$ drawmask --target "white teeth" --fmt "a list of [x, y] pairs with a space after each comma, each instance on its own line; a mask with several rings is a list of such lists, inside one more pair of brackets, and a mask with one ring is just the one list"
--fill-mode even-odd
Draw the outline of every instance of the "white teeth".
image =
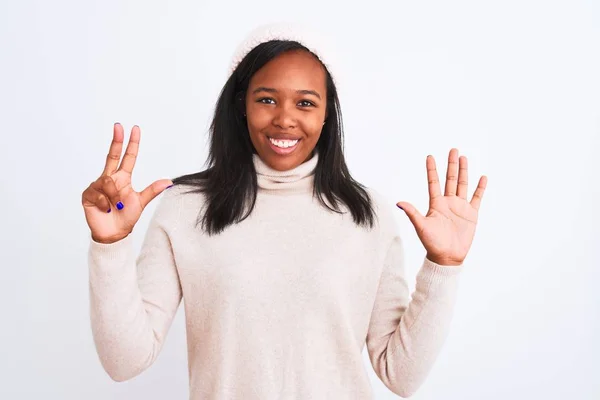
[[276, 146], [281, 148], [285, 148], [292, 147], [297, 144], [298, 140], [276, 140], [269, 138], [270, 141]]

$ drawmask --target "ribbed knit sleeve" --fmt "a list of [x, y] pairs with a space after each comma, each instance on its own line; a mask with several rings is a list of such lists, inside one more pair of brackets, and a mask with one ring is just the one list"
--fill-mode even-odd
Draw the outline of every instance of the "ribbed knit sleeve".
[[182, 294], [169, 233], [175, 228], [179, 213], [178, 200], [175, 196], [176, 188], [172, 188], [160, 195], [159, 202], [149, 224], [141, 250], [137, 256], [133, 248], [131, 235], [117, 242], [110, 244], [99, 243], [90, 238], [88, 257], [91, 326], [96, 349], [103, 367], [112, 379], [119, 381], [131, 379], [149, 367], [157, 357], [163, 345], [167, 333], [181, 300]]
[[[439, 265], [425, 258], [416, 278], [416, 287], [411, 297], [405, 274], [403, 243], [395, 228], [390, 229], [394, 236], [384, 236], [385, 241], [389, 241], [366, 341], [369, 357], [376, 374], [391, 391], [403, 397], [411, 396], [421, 386], [431, 369], [443, 345], [449, 330], [456, 298], [458, 281], [463, 266], [445, 266]], [[393, 218], [387, 210], [381, 214], [383, 218]]]

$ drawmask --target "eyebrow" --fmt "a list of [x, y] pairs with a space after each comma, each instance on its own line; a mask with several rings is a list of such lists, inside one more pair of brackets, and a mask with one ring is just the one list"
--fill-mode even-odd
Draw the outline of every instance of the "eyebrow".
[[[278, 91], [277, 90], [273, 88], [263, 87], [261, 86], [252, 91], [252, 94], [255, 94], [259, 92], [277, 93]], [[303, 89], [304, 90], [298, 90], [295, 92], [299, 94], [312, 95], [314, 96], [321, 100], [321, 96], [316, 91]]]

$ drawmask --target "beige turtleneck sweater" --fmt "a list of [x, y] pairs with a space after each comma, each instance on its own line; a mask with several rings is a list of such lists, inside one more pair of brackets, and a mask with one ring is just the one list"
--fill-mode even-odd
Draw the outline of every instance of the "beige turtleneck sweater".
[[256, 206], [249, 218], [226, 229], [221, 235], [210, 237], [194, 226], [202, 204], [202, 195], [181, 193], [188, 188], [176, 186], [162, 193], [138, 255], [132, 247], [131, 235], [113, 244], [101, 244], [91, 240], [89, 252], [91, 323], [95, 343], [103, 368], [116, 382], [131, 379], [149, 367], [157, 358], [180, 302], [184, 299], [188, 352], [190, 395], [191, 400], [373, 399], [373, 392], [362, 357], [365, 343], [374, 371], [390, 390], [403, 397], [411, 395], [422, 384], [434, 362], [447, 334], [455, 301], [458, 278], [463, 267], [440, 266], [425, 258], [416, 278], [416, 288], [411, 298], [405, 277], [402, 242], [393, 217], [394, 206], [383, 201], [380, 195], [371, 189], [379, 221], [373, 230], [355, 226], [350, 214], [339, 215], [328, 211], [311, 194], [318, 153], [291, 171], [275, 171], [254, 154], [259, 186]]

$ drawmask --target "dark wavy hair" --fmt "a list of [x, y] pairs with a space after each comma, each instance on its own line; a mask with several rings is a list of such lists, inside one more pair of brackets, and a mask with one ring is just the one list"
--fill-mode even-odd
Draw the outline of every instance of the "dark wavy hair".
[[[257, 152], [252, 145], [243, 111], [246, 91], [253, 75], [268, 62], [284, 52], [295, 51], [307, 51], [320, 61], [317, 56], [300, 43], [288, 40], [274, 40], [258, 44], [243, 58], [223, 87], [217, 101], [209, 133], [210, 137], [210, 146], [206, 170], [191, 174], [180, 176], [172, 180], [175, 185], [186, 185], [194, 187], [185, 193], [202, 193], [206, 196], [205, 211], [200, 213], [197, 221], [209, 235], [221, 233], [227, 226], [245, 220], [254, 209], [258, 188], [256, 172], [253, 162], [253, 154]], [[332, 78], [325, 65], [321, 62], [326, 73], [327, 118], [316, 146], [319, 156], [314, 178], [313, 196], [317, 196], [323, 206], [334, 212], [340, 213], [340, 203], [345, 204], [357, 225], [373, 227], [375, 214], [372, 201], [364, 186], [351, 177], [343, 155], [343, 131], [341, 111], [337, 91]]]

